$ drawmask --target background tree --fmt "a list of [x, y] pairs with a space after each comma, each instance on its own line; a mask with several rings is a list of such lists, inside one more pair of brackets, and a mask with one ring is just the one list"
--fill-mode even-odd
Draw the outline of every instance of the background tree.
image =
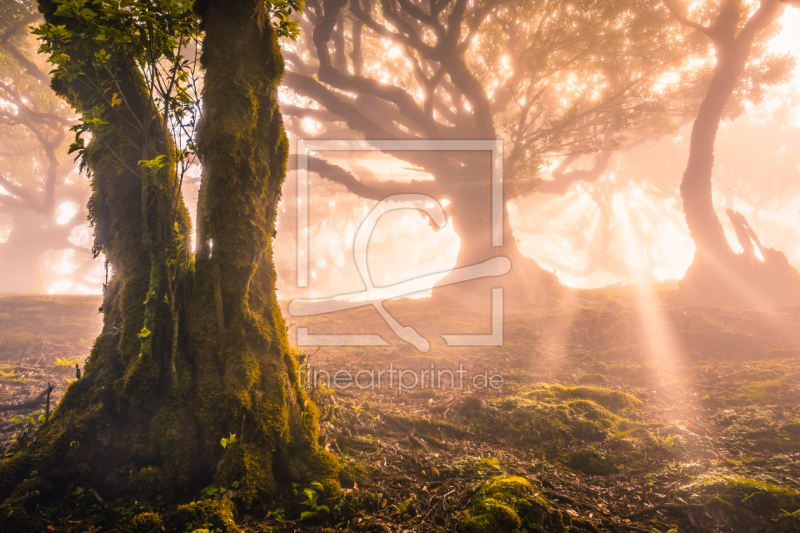
[[[531, 196], [512, 202], [510, 211], [521, 249], [529, 256], [537, 250], [542, 267], [556, 269], [561, 280], [572, 286], [599, 287], [618, 282], [672, 280], [682, 279], [696, 250], [688, 231], [677, 193], [690, 148], [691, 123], [675, 134], [644, 142], [627, 150], [614, 153], [605, 172], [597, 180], [573, 182], [563, 194], [541, 194], [547, 181]], [[763, 101], [747, 103], [742, 115], [722, 122], [715, 142], [714, 175], [714, 206], [732, 246], [737, 247], [735, 232], [727, 220], [726, 209], [734, 209], [744, 214], [764, 245], [784, 251], [793, 265], [800, 263], [797, 245], [797, 206], [800, 201], [800, 153], [792, 149], [800, 140], [800, 130], [795, 119], [798, 97], [796, 85], [788, 84], [769, 89]], [[626, 216], [634, 220], [635, 249], [628, 245], [623, 223]], [[740, 85], [732, 98], [747, 98], [752, 94]]]
[[[709, 46], [674, 20], [659, 2], [583, 2], [575, 4], [556, 1], [526, 2], [371, 2], [324, 0], [311, 2], [299, 24], [305, 30], [298, 43], [286, 43], [285, 52], [289, 65], [285, 111], [290, 131], [304, 138], [503, 139], [506, 146], [505, 172], [506, 200], [530, 193], [539, 184], [539, 173], [552, 162], [562, 162], [561, 171], [580, 163], [579, 156], [597, 154], [589, 169], [603, 169], [611, 151], [642, 136], [674, 131], [677, 119], [693, 109], [699, 97], [696, 81], [708, 75]], [[489, 245], [488, 158], [474, 154], [393, 154], [434, 179], [410, 184], [379, 182], [365, 174], [312, 158], [311, 170], [365, 198], [382, 198], [394, 192], [421, 192], [451, 202], [448, 208], [461, 243], [456, 266], [478, 263], [497, 253], [512, 258], [512, 271], [506, 278], [521, 302], [527, 302], [548, 283], [536, 263], [521, 255], [506, 219], [504, 248], [492, 249]]]
[[[84, 376], [69, 387], [49, 422], [40, 429], [33, 444], [17, 443], [0, 467], [0, 496], [38, 488], [43, 492], [63, 487], [80, 472], [81, 482], [109, 494], [134, 493], [189, 497], [205, 485], [237, 486], [236, 495], [247, 505], [290, 481], [319, 481], [332, 491], [336, 489], [336, 461], [320, 447], [316, 406], [305, 396], [276, 302], [271, 250], [275, 212], [288, 154], [276, 93], [284, 69], [276, 34], [294, 32], [287, 15], [297, 4], [266, 4], [260, 0], [211, 0], [190, 6], [170, 0], [121, 4], [113, 1], [41, 0], [46, 23], [37, 30], [55, 68], [53, 86], [82, 116], [72, 148], [80, 153], [93, 183], [89, 211], [95, 230], [95, 250], [104, 252], [114, 270], [103, 301], [104, 327], [87, 362]], [[183, 55], [201, 36], [199, 23], [203, 24], [204, 118], [198, 153], [205, 167], [199, 211], [197, 258], [190, 253], [189, 220], [180, 192], [180, 179], [194, 156], [194, 128], [198, 106], [193, 95], [193, 60]]]
[[[33, 2], [4, 2], [0, 8], [0, 186], [3, 192], [0, 196], [0, 233], [6, 233], [0, 248], [0, 292], [36, 293], [46, 291], [56, 282], [75, 291], [98, 290], [103, 277], [97, 271], [102, 262], [93, 260], [91, 252], [91, 236], [86, 223], [86, 204], [90, 193], [88, 182], [79, 176], [74, 158], [67, 155], [68, 131], [75, 121], [72, 109], [50, 89], [45, 58], [36, 54], [37, 44], [27, 27], [41, 19]], [[44, 262], [59, 263], [61, 272], [43, 271]]]
[[[680, 189], [688, 227], [697, 248], [694, 260], [681, 285], [681, 293], [684, 298], [716, 303], [739, 302], [762, 304], [796, 301], [800, 298], [800, 275], [789, 264], [784, 253], [764, 248], [743, 217], [730, 210], [729, 215], [744, 253], [740, 255], [735, 254], [728, 243], [721, 223], [713, 207], [712, 188], [712, 175], [714, 163], [714, 145], [720, 122], [724, 118], [729, 100], [742, 78], [753, 50], [763, 46], [777, 30], [776, 22], [786, 5], [778, 0], [763, 0], [757, 5], [749, 5], [736, 0], [723, 0], [718, 7], [702, 4], [696, 13], [685, 14], [677, 7], [670, 8], [677, 20], [708, 38], [715, 46], [717, 62], [692, 130], [689, 158]], [[795, 61], [787, 55], [749, 65], [761, 74], [749, 78], [751, 91], [763, 91], [762, 86], [782, 81]], [[763, 263], [755, 255], [756, 246], [763, 257]], [[694, 15], [698, 21], [688, 18]]]

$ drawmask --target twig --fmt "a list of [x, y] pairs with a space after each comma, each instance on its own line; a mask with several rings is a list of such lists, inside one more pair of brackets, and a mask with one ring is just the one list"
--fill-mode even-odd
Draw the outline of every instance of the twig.
[[50, 394], [54, 387], [48, 382], [48, 387], [46, 390], [46, 404], [45, 423], [49, 422], [50, 410]]
[[0, 510], [4, 509], [11, 506], [24, 501], [30, 498], [35, 497], [39, 495], [39, 491], [33, 491], [17, 498], [8, 501], [0, 506]]
[[20, 409], [31, 407], [36, 407], [46, 402], [50, 392], [55, 387], [49, 386], [37, 396], [21, 402], [15, 403], [0, 404], [0, 411], [4, 411]]

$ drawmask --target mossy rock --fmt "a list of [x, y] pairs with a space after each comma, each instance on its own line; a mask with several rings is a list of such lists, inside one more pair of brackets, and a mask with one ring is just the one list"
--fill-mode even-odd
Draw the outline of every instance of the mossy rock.
[[205, 500], [198, 502], [194, 502], [178, 507], [177, 511], [168, 521], [168, 526], [179, 531], [194, 531], [198, 529], [206, 529], [210, 531], [218, 531], [222, 533], [239, 533], [239, 529], [236, 525], [234, 519], [234, 506], [230, 500]]
[[565, 462], [570, 468], [592, 475], [609, 475], [618, 472], [618, 468], [614, 461], [601, 451], [594, 449], [587, 449], [573, 452], [568, 455]]
[[[711, 513], [734, 517], [742, 527], [738, 530], [748, 530], [749, 525], [753, 525], [754, 530], [764, 530], [754, 526], [753, 521], [772, 521], [800, 511], [800, 493], [787, 487], [778, 486], [753, 479], [727, 475], [713, 475], [701, 479], [685, 487], [680, 491], [703, 503]], [[790, 525], [794, 519], [787, 519]], [[795, 531], [789, 528], [785, 531]]]
[[112, 529], [112, 533], [161, 533], [165, 531], [194, 532], [207, 531], [221, 533], [240, 533], [234, 521], [234, 506], [230, 500], [205, 500], [179, 506], [177, 510], [163, 515], [149, 512], [139, 514]]
[[500, 462], [496, 459], [487, 457], [480, 459], [470, 456], [466, 456], [450, 464], [448, 468], [448, 473], [452, 475], [459, 475], [482, 476], [490, 475], [492, 476], [500, 474], [504, 472]]
[[544, 524], [548, 515], [546, 501], [542, 495], [537, 493], [526, 479], [516, 476], [499, 476], [490, 480], [480, 489], [463, 515], [457, 531], [464, 533], [512, 533], [521, 532], [524, 528], [530, 530]]
[[542, 401], [551, 401], [577, 399], [590, 400], [607, 409], [618, 412], [624, 412], [631, 409], [640, 407], [643, 403], [639, 399], [627, 393], [602, 387], [576, 386], [550, 385], [530, 392], [527, 396]]
[[112, 530], [113, 533], [158, 533], [162, 532], [163, 525], [163, 521], [160, 515], [156, 513], [148, 513], [139, 514], [123, 524], [119, 525]]
[[[598, 398], [606, 404], [614, 407], [639, 405], [639, 400], [627, 395], [606, 389], [591, 387], [569, 387], [553, 386], [535, 390], [522, 397], [509, 397], [491, 401], [489, 412], [481, 414], [482, 430], [491, 433], [498, 423], [497, 419], [503, 419], [503, 438], [527, 445], [553, 450], [576, 442], [599, 442], [605, 440], [617, 432], [623, 432], [635, 427], [636, 423], [615, 413], [590, 399], [579, 399], [583, 396]], [[513, 428], [513, 432], [506, 429]]]
[[793, 422], [782, 425], [779, 429], [782, 431], [793, 437], [800, 437], [800, 422]]

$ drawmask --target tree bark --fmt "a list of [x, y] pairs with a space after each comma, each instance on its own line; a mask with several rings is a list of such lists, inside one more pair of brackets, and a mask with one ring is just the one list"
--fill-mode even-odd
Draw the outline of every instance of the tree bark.
[[739, 25], [741, 14], [736, 0], [725, 0], [721, 5], [719, 17], [708, 29], [677, 14], [678, 19], [708, 36], [716, 48], [717, 61], [705, 96], [692, 129], [689, 158], [680, 188], [688, 228], [696, 246], [695, 257], [679, 287], [679, 294], [683, 300], [715, 304], [744, 304], [766, 306], [800, 301], [800, 276], [789, 264], [784, 254], [774, 250], [765, 250], [763, 263], [755, 259], [751, 247], [745, 248], [746, 254], [735, 254], [729, 244], [713, 204], [712, 179], [714, 160], [714, 143], [727, 104], [749, 59], [752, 47], [759, 33], [776, 20], [786, 7], [780, 0], [764, 0], [743, 27]]
[[277, 100], [277, 89], [284, 72], [283, 58], [264, 4], [259, 0], [210, 0], [202, 13], [206, 34], [203, 59], [206, 69], [204, 94], [205, 122], [200, 147], [205, 169], [201, 210], [206, 225], [211, 257], [198, 259], [195, 293], [191, 308], [190, 333], [195, 362], [199, 418], [208, 462], [219, 462], [219, 436], [244, 430], [241, 441], [224, 455], [215, 475], [218, 483], [242, 482], [241, 492], [246, 501], [264, 493], [273, 493], [282, 481], [316, 480], [335, 490], [336, 462], [318, 444], [317, 410], [300, 386], [296, 360], [289, 347], [285, 325], [276, 299], [272, 244], [277, 206], [289, 151]]
[[486, 301], [491, 297], [491, 288], [504, 287], [504, 303], [510, 306], [523, 308], [542, 303], [546, 298], [559, 293], [560, 285], [555, 275], [542, 269], [534, 260], [523, 255], [519, 248], [511, 227], [505, 198], [503, 204], [503, 245], [492, 247], [492, 202], [491, 163], [489, 154], [485, 152], [457, 153], [446, 170], [440, 169], [434, 170], [434, 174], [443, 191], [443, 195], [450, 203], [447, 208], [452, 216], [453, 227], [460, 240], [460, 246], [456, 263], [456, 269], [478, 264], [494, 257], [507, 257], [511, 263], [511, 271], [499, 277], [488, 277], [446, 286], [451, 275], [445, 276], [434, 289], [434, 299], [446, 299], [458, 304], [473, 305], [473, 300]]
[[[174, 168], [164, 167], [153, 177], [137, 171], [138, 161], [175, 153], [158, 119], [144, 135], [147, 156], [126, 138], [132, 125], [153, 116], [152, 102], [137, 67], [126, 58], [116, 58], [122, 74], [109, 81], [105, 72], [89, 72], [85, 75], [118, 86], [127, 105], [115, 107], [107, 118], [107, 133], [94, 135], [85, 153], [93, 191], [89, 210], [96, 234], [95, 250], [104, 251], [115, 272], [103, 297], [104, 326], [86, 363], [84, 376], [69, 387], [50, 420], [37, 433], [33, 444], [0, 463], [0, 500], [40, 487], [43, 493], [64, 488], [76, 479], [110, 496], [128, 494], [185, 499], [210, 483], [230, 487], [238, 481], [237, 496], [248, 505], [291, 481], [318, 481], [331, 491], [337, 490], [337, 461], [320, 447], [317, 410], [300, 385], [296, 360], [289, 347], [284, 324], [276, 302], [272, 247], [275, 211], [284, 177], [288, 149], [277, 101], [277, 89], [283, 73], [283, 61], [265, 4], [259, 0], [211, 0], [195, 4], [207, 30], [203, 61], [206, 71], [204, 91], [204, 124], [198, 144], [205, 167], [202, 203], [208, 245], [195, 263], [189, 255], [189, 218], [181, 200], [173, 214], [174, 199], [166, 196], [177, 190]], [[55, 90], [82, 113], [99, 97], [90, 84], [81, 79], [53, 82]], [[70, 22], [54, 16], [55, 2], [40, 0], [45, 19], [57, 25]], [[189, 258], [175, 274], [167, 265]], [[232, 442], [223, 448], [222, 437]]]

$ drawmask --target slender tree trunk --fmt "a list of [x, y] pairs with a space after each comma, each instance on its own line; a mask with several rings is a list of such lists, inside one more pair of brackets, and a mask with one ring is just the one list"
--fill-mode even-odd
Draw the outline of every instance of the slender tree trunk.
[[714, 160], [714, 144], [725, 107], [733, 92], [748, 59], [750, 48], [732, 38], [721, 41], [718, 46], [717, 63], [705, 97], [700, 107], [692, 129], [689, 158], [680, 188], [687, 224], [698, 251], [698, 255], [708, 254], [723, 261], [729, 261], [733, 254], [725, 236], [722, 225], [715, 211], [712, 198], [712, 175]]
[[[770, 305], [798, 301], [800, 297], [800, 276], [789, 264], [784, 254], [770, 249], [764, 251], [764, 263], [759, 262], [752, 253], [737, 254], [732, 251], [714, 207], [712, 193], [713, 153], [715, 140], [726, 106], [747, 64], [753, 44], [759, 33], [776, 20], [786, 6], [777, 0], [764, 0], [742, 28], [739, 24], [741, 13], [735, 0], [725, 0], [721, 5], [719, 18], [711, 28], [701, 29], [712, 39], [716, 48], [717, 62], [705, 96], [693, 126], [689, 158], [680, 188], [687, 224], [696, 246], [695, 257], [679, 287], [679, 293], [684, 300], [716, 304], [743, 303], [753, 305]], [[745, 250], [754, 250], [746, 241]]]

